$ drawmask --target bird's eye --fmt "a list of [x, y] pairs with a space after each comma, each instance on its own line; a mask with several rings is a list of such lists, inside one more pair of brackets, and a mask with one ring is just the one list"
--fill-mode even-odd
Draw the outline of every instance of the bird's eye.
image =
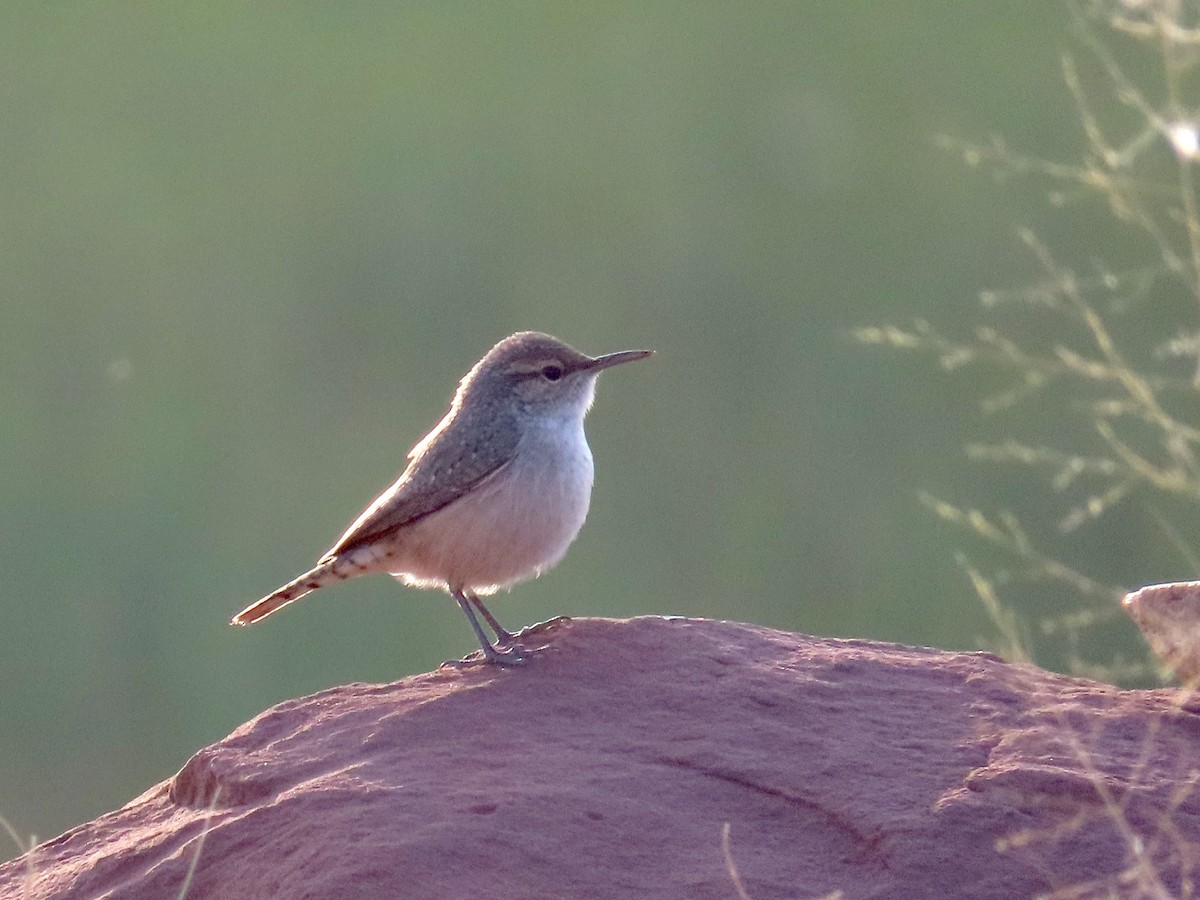
[[564, 375], [563, 370], [560, 366], [554, 365], [547, 365], [541, 369], [541, 374], [547, 381], [557, 381]]

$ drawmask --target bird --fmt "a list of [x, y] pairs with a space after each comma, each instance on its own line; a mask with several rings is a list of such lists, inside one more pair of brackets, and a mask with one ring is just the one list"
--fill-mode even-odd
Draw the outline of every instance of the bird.
[[[592, 357], [545, 333], [524, 330], [500, 340], [461, 379], [445, 417], [407, 454], [408, 463], [399, 477], [370, 504], [311, 569], [245, 608], [231, 619], [231, 625], [248, 626], [329, 584], [372, 573], [388, 573], [409, 586], [447, 591], [467, 617], [487, 663], [515, 666], [530, 657], [480, 599], [545, 573], [562, 559], [586, 519], [593, 483], [593, 458], [584, 433], [584, 418], [592, 404], [598, 375], [607, 368], [651, 356], [651, 350], [631, 350]], [[478, 623], [477, 610], [495, 633], [494, 644]]]

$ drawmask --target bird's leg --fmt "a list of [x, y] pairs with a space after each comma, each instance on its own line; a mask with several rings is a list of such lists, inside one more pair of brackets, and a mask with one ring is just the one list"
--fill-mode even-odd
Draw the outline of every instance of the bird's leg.
[[515, 649], [501, 650], [491, 644], [479, 623], [476, 617], [470, 601], [461, 589], [454, 588], [450, 591], [455, 600], [466, 615], [479, 642], [486, 660], [491, 663], [501, 665], [514, 665], [524, 663], [527, 658]]
[[464, 595], [480, 612], [496, 635], [498, 644], [514, 644], [515, 636], [501, 626], [497, 619], [490, 612], [476, 593], [464, 589]]

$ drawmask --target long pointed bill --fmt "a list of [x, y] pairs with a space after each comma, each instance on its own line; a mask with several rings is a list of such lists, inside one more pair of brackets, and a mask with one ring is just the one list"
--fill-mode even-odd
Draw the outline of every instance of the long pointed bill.
[[597, 357], [579, 368], [588, 371], [599, 371], [619, 364], [643, 359], [652, 355], [655, 351], [649, 350], [632, 350], [613, 353]]

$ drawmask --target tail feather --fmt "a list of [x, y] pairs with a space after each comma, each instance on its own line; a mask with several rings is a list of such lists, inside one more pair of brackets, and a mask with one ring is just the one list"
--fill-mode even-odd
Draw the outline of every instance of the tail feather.
[[326, 585], [346, 578], [347, 574], [335, 570], [333, 559], [319, 565], [247, 607], [231, 619], [231, 624], [241, 626], [252, 624], [291, 603], [295, 602], [315, 590]]

